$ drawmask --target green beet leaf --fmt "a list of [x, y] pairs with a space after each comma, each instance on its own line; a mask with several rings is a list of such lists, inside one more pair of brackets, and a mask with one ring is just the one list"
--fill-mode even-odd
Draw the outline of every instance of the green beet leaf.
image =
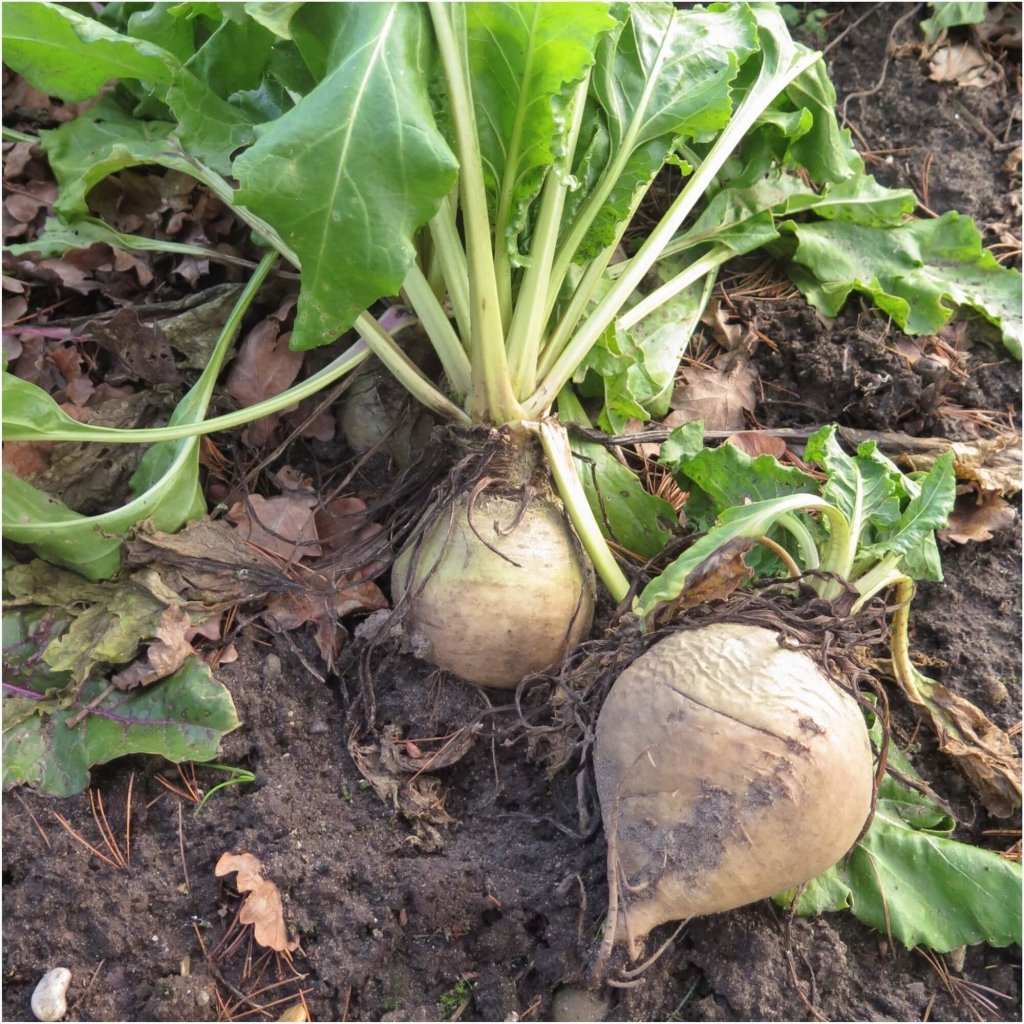
[[1022, 297], [1020, 273], [1000, 265], [982, 246], [982, 238], [971, 220], [951, 211], [936, 219], [911, 221], [899, 227], [881, 228], [837, 221], [802, 224], [786, 221], [778, 227], [797, 241], [790, 276], [808, 299], [827, 316], [837, 316], [852, 291], [863, 292], [910, 335], [937, 333], [949, 320], [958, 305], [974, 309], [1001, 329], [1005, 345], [1019, 359], [1024, 332], [1021, 315]]
[[933, 10], [932, 16], [920, 22], [920, 26], [928, 42], [934, 42], [943, 31], [953, 27], [977, 24], [985, 21], [990, 5], [984, 0], [950, 0], [947, 2], [936, 2], [929, 5]]
[[350, 327], [360, 312], [382, 295], [396, 294], [416, 256], [410, 235], [432, 216], [455, 182], [456, 160], [434, 122], [427, 90], [433, 46], [425, 13], [413, 4], [329, 5], [333, 26], [325, 78], [282, 117], [258, 130], [257, 142], [235, 160], [234, 171], [240, 186], [234, 200], [273, 225], [296, 254], [302, 266], [302, 284], [291, 345], [302, 349], [328, 344]]
[[34, 83], [38, 89], [67, 101], [78, 102], [94, 97], [109, 80], [122, 78], [139, 79], [168, 87], [174, 80], [176, 59], [165, 50], [146, 41], [128, 38], [97, 22], [65, 7], [49, 3], [20, 3], [9, 7], [3, 14], [4, 62]]
[[82, 707], [101, 694], [107, 685], [101, 678], [86, 683], [72, 708], [49, 710], [54, 704], [40, 700], [38, 713], [31, 713], [32, 699], [4, 696], [3, 755], [3, 787], [28, 784], [42, 795], [64, 797], [83, 791], [89, 784], [89, 768], [132, 754], [155, 754], [174, 762], [211, 760], [216, 754], [222, 737], [240, 725], [230, 694], [201, 661], [191, 658], [178, 672], [147, 688], [110, 694], [82, 721], [70, 729], [67, 723]]
[[581, 80], [593, 62], [596, 40], [616, 24], [603, 3], [472, 3], [464, 6], [466, 48], [473, 90], [482, 160], [495, 224], [504, 226], [507, 248], [514, 264], [523, 262], [518, 239], [526, 224], [528, 206], [540, 190], [544, 174], [554, 161], [566, 131], [566, 93], [569, 86]]
[[868, 925], [892, 936], [909, 949], [920, 944], [941, 953], [982, 941], [997, 947], [1021, 943], [1021, 866], [994, 853], [949, 838], [955, 825], [946, 814], [921, 795], [886, 777], [880, 789], [876, 813], [869, 831], [844, 861], [808, 884], [799, 896], [796, 912], [806, 915], [847, 908]]

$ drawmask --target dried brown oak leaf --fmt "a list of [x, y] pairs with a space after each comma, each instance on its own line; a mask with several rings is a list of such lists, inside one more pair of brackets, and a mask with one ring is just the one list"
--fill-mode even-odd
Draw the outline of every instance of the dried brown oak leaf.
[[248, 853], [224, 853], [215, 867], [215, 873], [218, 878], [235, 871], [237, 890], [248, 894], [240, 910], [239, 919], [242, 924], [253, 924], [256, 942], [280, 953], [297, 949], [298, 941], [288, 939], [280, 891], [274, 883], [262, 877], [262, 865], [256, 857]]
[[290, 560], [319, 556], [322, 552], [317, 533], [314, 515], [318, 500], [315, 496], [299, 494], [293, 492], [272, 498], [252, 494], [246, 501], [234, 504], [225, 517], [237, 527], [240, 538], [262, 551]]
[[1012, 526], [1017, 518], [1013, 507], [1001, 497], [992, 494], [977, 496], [973, 491], [960, 496], [950, 517], [948, 527], [938, 532], [939, 539], [959, 544], [992, 540], [994, 534]]
[[756, 458], [764, 454], [768, 454], [780, 460], [785, 455], [787, 448], [785, 441], [779, 436], [760, 431], [743, 431], [732, 435], [724, 442], [733, 446], [752, 458]]
[[111, 681], [118, 689], [128, 690], [138, 686], [148, 685], [174, 673], [182, 666], [187, 658], [195, 653], [187, 637], [192, 630], [192, 621], [188, 611], [179, 605], [172, 605], [163, 610], [154, 640], [149, 643], [145, 659], [136, 660], [125, 669], [113, 675]]
[[687, 422], [702, 420], [706, 430], [741, 430], [745, 425], [745, 412], [751, 411], [756, 407], [759, 378], [756, 370], [746, 358], [729, 354], [714, 367], [688, 366], [682, 370], [683, 383], [675, 389], [671, 402], [672, 410], [664, 421], [666, 426], [675, 427]]

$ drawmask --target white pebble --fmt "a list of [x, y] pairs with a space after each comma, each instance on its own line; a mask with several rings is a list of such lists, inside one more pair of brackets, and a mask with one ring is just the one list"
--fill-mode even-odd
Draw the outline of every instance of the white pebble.
[[71, 981], [71, 972], [65, 968], [56, 968], [46, 973], [37, 985], [31, 998], [31, 1010], [38, 1021], [60, 1021], [67, 1011], [66, 995]]

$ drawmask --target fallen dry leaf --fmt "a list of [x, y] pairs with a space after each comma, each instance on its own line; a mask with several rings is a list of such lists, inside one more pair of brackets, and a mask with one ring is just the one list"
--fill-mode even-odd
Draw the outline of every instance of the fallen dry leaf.
[[281, 333], [281, 321], [275, 316], [269, 316], [254, 327], [245, 338], [233, 363], [226, 384], [226, 390], [244, 406], [255, 404], [288, 388], [295, 380], [303, 363], [304, 353], [288, 349], [289, 333]]
[[[385, 550], [383, 541], [374, 543], [383, 534], [383, 527], [371, 520], [365, 501], [358, 497], [336, 497], [317, 510], [315, 517], [318, 532], [324, 551], [336, 554], [344, 552], [353, 554], [350, 560], [354, 567], [372, 555], [381, 556]], [[379, 562], [365, 568], [364, 575], [371, 575], [380, 567]]]
[[237, 891], [248, 893], [239, 913], [239, 919], [242, 924], [253, 924], [255, 940], [262, 946], [280, 952], [291, 951], [298, 947], [298, 942], [288, 940], [281, 895], [276, 885], [262, 877], [262, 866], [256, 857], [247, 853], [236, 854], [224, 853], [215, 867], [215, 875], [219, 877], [235, 871]]
[[242, 924], [253, 924], [255, 940], [261, 945], [279, 952], [294, 949], [299, 944], [295, 941], [289, 941], [284, 916], [283, 906], [279, 890], [273, 882], [264, 880], [248, 894], [240, 910], [239, 919]]
[[713, 298], [709, 303], [701, 319], [702, 323], [711, 328], [712, 335], [717, 343], [727, 351], [731, 352], [741, 348], [748, 340], [752, 333], [749, 324], [732, 318], [733, 314], [728, 310], [723, 308], [717, 298]]
[[745, 425], [745, 412], [751, 411], [756, 407], [759, 377], [753, 365], [743, 357], [729, 355], [722, 368], [687, 366], [681, 371], [684, 383], [676, 388], [671, 401], [672, 410], [663, 422], [673, 428], [692, 421], [702, 420], [706, 430], [741, 430]]
[[43, 442], [8, 442], [3, 443], [2, 456], [3, 469], [22, 479], [30, 481], [44, 472], [49, 466], [53, 443]]
[[356, 583], [348, 583], [344, 580], [334, 584], [318, 573], [305, 579], [303, 589], [283, 591], [270, 595], [261, 617], [273, 628], [287, 632], [312, 622], [319, 652], [327, 665], [332, 666], [340, 648], [344, 633], [338, 628], [337, 619], [356, 612], [377, 610], [388, 607], [387, 599], [377, 585], [368, 580]]
[[277, 1020], [280, 1022], [308, 1022], [310, 1018], [304, 1004], [298, 1003], [286, 1009]]
[[779, 459], [785, 454], [787, 447], [785, 441], [779, 436], [759, 431], [743, 431], [731, 435], [725, 443], [732, 445], [752, 458], [767, 454]]
[[186, 637], [193, 624], [188, 612], [179, 605], [172, 605], [163, 612], [153, 641], [149, 643], [145, 659], [137, 659], [124, 670], [111, 676], [111, 681], [117, 689], [125, 690], [148, 685], [176, 672], [183, 664], [187, 658], [195, 653]]
[[134, 311], [121, 308], [112, 318], [91, 321], [82, 328], [81, 340], [94, 343], [112, 357], [113, 364], [106, 372], [105, 378], [109, 383], [139, 382], [150, 385], [180, 383], [182, 377], [176, 367], [170, 345], [159, 325], [142, 323]]
[[969, 43], [953, 43], [939, 47], [929, 58], [929, 77], [935, 82], [955, 82], [958, 86], [968, 88], [987, 88], [999, 82], [1003, 76], [999, 66], [990, 57]]
[[251, 495], [246, 501], [234, 504], [225, 517], [237, 527], [241, 538], [260, 550], [291, 560], [320, 556], [322, 550], [318, 539], [313, 511], [318, 502], [316, 496], [291, 493], [273, 498]]
[[230, 873], [237, 873], [236, 886], [239, 892], [248, 892], [262, 876], [262, 864], [254, 855], [247, 853], [231, 853], [225, 852], [219, 859], [215, 867], [215, 876], [220, 877]]
[[1019, 5], [1012, 3], [995, 3], [989, 5], [988, 13], [983, 23], [976, 28], [980, 41], [991, 46], [1007, 49], [1020, 49], [1022, 44], [1021, 14]]
[[938, 532], [939, 539], [960, 544], [988, 541], [998, 532], [1012, 526], [1016, 519], [1015, 509], [999, 495], [978, 496], [973, 490], [960, 496], [950, 517], [948, 527]]

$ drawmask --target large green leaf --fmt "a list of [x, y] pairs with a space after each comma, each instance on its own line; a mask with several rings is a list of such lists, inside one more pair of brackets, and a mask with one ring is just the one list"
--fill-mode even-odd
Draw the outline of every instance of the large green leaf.
[[757, 42], [754, 21], [746, 5], [734, 4], [714, 9], [677, 11], [670, 4], [630, 4], [628, 20], [601, 41], [592, 82], [594, 101], [589, 108], [581, 134], [585, 142], [576, 171], [585, 188], [566, 204], [570, 213], [578, 212], [592, 224], [577, 258], [590, 257], [614, 240], [616, 228], [629, 213], [638, 190], [645, 188], [681, 139], [691, 139], [723, 128], [732, 113], [730, 86], [742, 62], [754, 51]]
[[[229, 170], [232, 151], [250, 141], [253, 133], [247, 117], [186, 68], [175, 54], [146, 40], [123, 35], [66, 7], [45, 3], [29, 2], [4, 13], [4, 59], [38, 88], [67, 100], [81, 101], [97, 95], [104, 84], [114, 78], [143, 81], [155, 99], [169, 105], [177, 120], [177, 131], [190, 154], [222, 174]], [[181, 46], [181, 37], [173, 37], [174, 44]]]
[[708, 529], [718, 515], [730, 507], [743, 505], [749, 501], [762, 501], [794, 494], [818, 494], [818, 481], [795, 467], [783, 465], [770, 455], [750, 456], [731, 444], [724, 444], [714, 448], [703, 448], [695, 455], [669, 459], [662, 457], [659, 461], [670, 468], [683, 490], [690, 492], [686, 507], [687, 520], [696, 529]]
[[327, 5], [334, 27], [325, 78], [286, 114], [259, 129], [256, 143], [235, 160], [234, 171], [240, 185], [236, 200], [273, 225], [300, 258], [302, 281], [292, 346], [306, 349], [329, 343], [350, 327], [358, 315], [378, 298], [397, 293], [415, 256], [411, 234], [431, 217], [455, 183], [456, 161], [434, 122], [429, 97], [432, 39], [420, 5], [384, 3]]
[[982, 238], [971, 220], [951, 211], [936, 219], [912, 221], [899, 227], [883, 228], [838, 221], [801, 224], [785, 221], [779, 228], [796, 239], [792, 277], [805, 296], [827, 316], [837, 316], [852, 290], [863, 292], [910, 335], [936, 333], [950, 319], [957, 305], [974, 309], [1002, 329], [1003, 340], [1011, 352], [1020, 359], [1024, 328], [1021, 315], [1022, 295], [1020, 272], [1000, 265], [982, 246]]
[[836, 114], [836, 94], [823, 59], [820, 59], [786, 88], [784, 96], [797, 108], [809, 110], [813, 116], [811, 128], [790, 143], [786, 156], [787, 162], [806, 167], [814, 181], [834, 183], [863, 176], [864, 161], [852, 145], [850, 129], [840, 129]]
[[[956, 476], [953, 466], [955, 456], [953, 452], [947, 452], [938, 458], [923, 479], [918, 482], [919, 489], [903, 510], [898, 520], [887, 530], [880, 533], [874, 544], [865, 546], [863, 554], [878, 557], [894, 554], [903, 556], [914, 555], [912, 576], [922, 579], [922, 571], [928, 571], [924, 578], [941, 580], [941, 568], [935, 576], [934, 567], [921, 561], [934, 546], [934, 531], [946, 526], [956, 498]], [[922, 550], [922, 544], [928, 544], [931, 548]]]
[[[608, 329], [577, 372], [575, 379], [584, 395], [601, 395], [603, 399], [597, 425], [611, 434], [621, 433], [630, 418], [644, 421], [667, 414], [679, 364], [704, 311], [716, 277], [714, 271], [679, 293], [627, 330], [617, 326]], [[659, 265], [658, 273], [671, 275], [676, 268], [674, 261]]]
[[874, 441], [865, 442], [854, 457], [849, 455], [840, 447], [835, 426], [826, 426], [808, 438], [805, 453], [806, 460], [824, 468], [828, 475], [823, 491], [824, 496], [842, 510], [850, 524], [854, 541], [859, 541], [870, 523], [889, 527], [898, 521], [900, 514], [900, 497], [905, 493], [901, 486], [901, 475], [896, 467], [878, 452]]
[[466, 45], [485, 179], [499, 231], [504, 229], [508, 250], [515, 262], [521, 262], [517, 241], [526, 223], [527, 210], [562, 145], [569, 86], [580, 81], [593, 62], [597, 38], [616, 24], [603, 3], [505, 3], [489, 2], [464, 5]]
[[89, 215], [87, 196], [94, 186], [108, 176], [126, 168], [144, 165], [160, 165], [195, 175], [196, 171], [174, 136], [174, 125], [164, 121], [142, 121], [134, 118], [111, 101], [103, 101], [84, 114], [52, 131], [40, 132], [41, 144], [59, 185], [59, 195], [54, 205], [55, 213], [68, 222]]
[[844, 861], [810, 883], [800, 896], [796, 912], [806, 914], [849, 908], [858, 918], [883, 933], [889, 933], [907, 947], [922, 945], [941, 952], [981, 942], [1002, 946], [1021, 943], [1021, 866], [996, 854], [949, 838], [955, 823], [922, 795], [906, 788], [887, 776], [880, 789], [877, 808], [870, 830]]
[[97, 706], [94, 711], [72, 729], [67, 722], [83, 707], [103, 692], [107, 683], [99, 678], [84, 685], [75, 706], [60, 709], [52, 700], [4, 696], [3, 787], [27, 783], [43, 795], [63, 797], [83, 791], [89, 784], [89, 768], [131, 754], [157, 754], [173, 762], [211, 760], [216, 754], [222, 737], [240, 725], [230, 694], [201, 661], [192, 657], [179, 671], [152, 686], [125, 693], [115, 692]]
[[9, 5], [3, 13], [4, 61], [42, 91], [68, 101], [79, 102], [96, 96], [104, 84], [113, 79], [130, 78], [168, 86], [174, 82], [177, 61], [169, 52], [144, 40], [130, 39], [68, 8], [49, 3], [29, 2]]

